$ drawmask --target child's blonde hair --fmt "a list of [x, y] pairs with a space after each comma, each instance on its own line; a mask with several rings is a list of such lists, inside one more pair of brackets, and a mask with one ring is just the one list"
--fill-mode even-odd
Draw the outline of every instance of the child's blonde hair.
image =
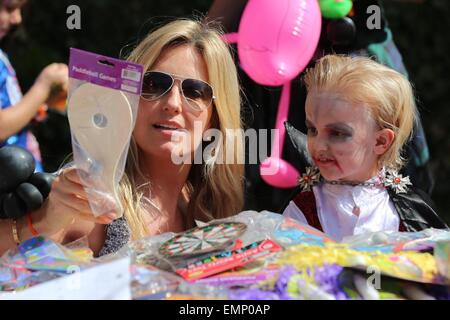
[[401, 155], [402, 148], [411, 136], [417, 116], [417, 110], [411, 84], [405, 77], [396, 71], [365, 57], [354, 57], [335, 55], [327, 55], [320, 59], [313, 68], [307, 71], [304, 78], [308, 93], [315, 92], [324, 92], [336, 94], [341, 98], [353, 104], [362, 104], [368, 106], [372, 117], [376, 122], [380, 129], [388, 128], [394, 131], [395, 137], [391, 147], [379, 158], [379, 165], [399, 169], [403, 166], [404, 160]]

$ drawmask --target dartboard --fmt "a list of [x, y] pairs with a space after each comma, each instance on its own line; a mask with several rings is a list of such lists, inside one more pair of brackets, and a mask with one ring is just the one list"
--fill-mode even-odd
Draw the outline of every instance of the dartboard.
[[246, 225], [242, 223], [230, 222], [231, 223], [211, 224], [206, 226], [194, 228], [174, 237], [163, 244], [159, 250], [161, 254], [171, 257], [178, 257], [188, 255], [193, 255], [205, 253], [213, 251], [225, 249], [229, 245], [235, 241], [246, 229]]

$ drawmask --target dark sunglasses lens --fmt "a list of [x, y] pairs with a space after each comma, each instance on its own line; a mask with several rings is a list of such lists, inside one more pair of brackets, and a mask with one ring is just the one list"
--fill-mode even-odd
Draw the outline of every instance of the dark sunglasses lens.
[[200, 106], [200, 107], [205, 108], [209, 106], [212, 101], [213, 97], [213, 91], [210, 85], [205, 82], [199, 80], [191, 79], [185, 79], [182, 84], [182, 88], [184, 96], [188, 99], [194, 102]]
[[158, 98], [167, 92], [167, 90], [171, 87], [173, 79], [168, 75], [163, 73], [157, 72], [149, 72], [145, 74], [143, 84], [142, 92], [142, 96], [147, 99], [154, 99]]

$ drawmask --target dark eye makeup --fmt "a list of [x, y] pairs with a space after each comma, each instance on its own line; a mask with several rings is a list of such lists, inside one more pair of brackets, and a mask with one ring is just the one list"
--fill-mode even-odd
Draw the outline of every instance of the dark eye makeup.
[[[340, 141], [349, 139], [353, 136], [354, 132], [353, 128], [347, 124], [346, 123], [338, 122], [340, 123], [336, 123], [328, 124], [325, 128], [325, 129], [330, 139]], [[317, 130], [312, 123], [308, 120], [306, 120], [307, 134], [311, 136], [317, 135]]]

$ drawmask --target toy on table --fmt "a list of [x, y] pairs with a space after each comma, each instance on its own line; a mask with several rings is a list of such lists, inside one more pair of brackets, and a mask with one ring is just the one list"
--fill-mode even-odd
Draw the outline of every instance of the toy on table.
[[[91, 83], [85, 83], [77, 88], [70, 97], [68, 105], [68, 118], [74, 140], [74, 147], [80, 152], [74, 152], [74, 162], [89, 174], [80, 176], [87, 187], [86, 190], [88, 194], [91, 206], [96, 216], [115, 209], [119, 218], [122, 214], [123, 209], [116, 188], [116, 180], [118, 173], [118, 167], [129, 143], [133, 127], [132, 109], [129, 101], [123, 92]], [[112, 196], [115, 203], [113, 208], [109, 201], [103, 201], [107, 196]]]
[[285, 218], [280, 226], [275, 230], [274, 235], [275, 240], [282, 245], [286, 247], [299, 244], [317, 246], [323, 246], [327, 243], [334, 243], [335, 241], [322, 232], [307, 225], [299, 222], [290, 218]]
[[168, 257], [180, 257], [190, 255], [197, 255], [222, 250], [231, 244], [241, 236], [246, 231], [246, 225], [242, 223], [227, 223], [217, 224], [213, 223], [202, 227], [198, 227], [187, 231], [174, 237], [162, 245], [159, 250], [160, 253]]
[[449, 284], [450, 286], [450, 240], [446, 240], [448, 241], [438, 241], [435, 246], [434, 253], [436, 260], [439, 272], [446, 280]]
[[382, 231], [367, 233], [345, 237], [341, 242], [347, 244], [353, 249], [361, 251], [379, 251], [387, 253], [392, 253], [404, 251], [419, 251], [423, 252], [428, 251], [432, 252], [439, 241], [450, 241], [450, 231], [443, 229], [438, 229], [431, 228], [416, 232], [400, 232]]
[[38, 236], [27, 240], [23, 242], [16, 248], [10, 250], [3, 255], [0, 260], [0, 291], [19, 291], [33, 286], [80, 270], [85, 267], [90, 266], [93, 261], [93, 252], [88, 248], [86, 239], [81, 239], [64, 246], [42, 236]]

